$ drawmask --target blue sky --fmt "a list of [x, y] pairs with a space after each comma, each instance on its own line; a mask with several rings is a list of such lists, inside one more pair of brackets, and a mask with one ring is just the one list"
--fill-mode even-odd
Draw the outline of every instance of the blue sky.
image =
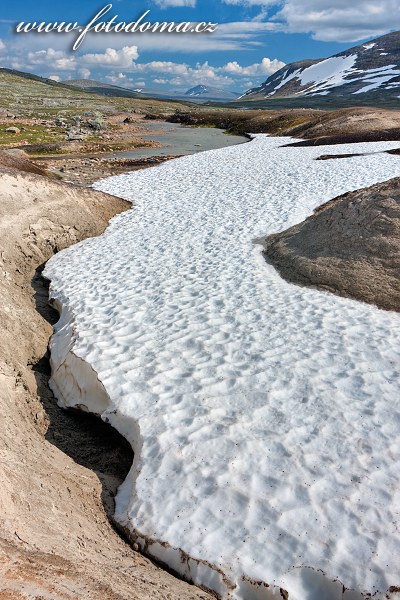
[[82, 78], [97, 79], [123, 86], [135, 88], [186, 90], [190, 86], [202, 83], [241, 92], [260, 83], [284, 64], [305, 58], [327, 57], [366, 40], [400, 28], [400, 0], [302, 0], [150, 0], [143, 2], [116, 0], [104, 20], [118, 14], [118, 21], [135, 21], [145, 10], [150, 10], [147, 21], [202, 21], [218, 23], [217, 31], [210, 34], [127, 34], [123, 33], [89, 34], [77, 52], [70, 50], [78, 34], [15, 34], [12, 29], [17, 21], [76, 22], [84, 26], [108, 2], [88, 1], [84, 5], [76, 0], [53, 2], [38, 0], [34, 3], [24, 0], [3, 4], [0, 13], [0, 65], [35, 73], [59, 80]]

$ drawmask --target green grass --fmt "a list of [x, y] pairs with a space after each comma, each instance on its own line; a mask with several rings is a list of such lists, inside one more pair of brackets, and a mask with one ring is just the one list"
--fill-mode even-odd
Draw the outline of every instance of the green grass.
[[[65, 132], [61, 129], [56, 127], [50, 128], [46, 126], [36, 125], [27, 125], [23, 123], [20, 123], [16, 120], [14, 120], [8, 124], [0, 125], [0, 146], [10, 145], [21, 146], [27, 143], [29, 144], [52, 143], [65, 140]], [[19, 134], [7, 133], [6, 130], [10, 126], [19, 128], [22, 132]]]

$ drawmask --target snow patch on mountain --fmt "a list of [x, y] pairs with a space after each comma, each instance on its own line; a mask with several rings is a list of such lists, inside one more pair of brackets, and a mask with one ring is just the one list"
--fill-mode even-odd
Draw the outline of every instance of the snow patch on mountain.
[[333, 57], [318, 63], [309, 67], [299, 74], [299, 78], [302, 86], [312, 83], [314, 84], [306, 90], [306, 92], [317, 92], [335, 86], [342, 85], [345, 81], [345, 77], [351, 73], [357, 60], [357, 55], [344, 56]]
[[357, 46], [329, 58], [320, 60], [304, 60], [287, 65], [272, 75], [259, 87], [248, 90], [242, 97], [256, 100], [273, 97], [290, 97], [324, 95], [343, 97], [370, 92], [382, 99], [386, 97], [393, 98], [393, 89], [400, 86], [400, 32], [395, 32], [381, 37], [374, 41]]

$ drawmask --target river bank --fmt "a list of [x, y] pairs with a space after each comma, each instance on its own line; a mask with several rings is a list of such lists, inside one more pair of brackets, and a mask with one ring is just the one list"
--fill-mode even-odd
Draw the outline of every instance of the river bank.
[[95, 154], [75, 154], [59, 156], [51, 156], [35, 157], [34, 161], [39, 167], [46, 168], [57, 177], [65, 181], [87, 185], [109, 176], [154, 166], [177, 157], [244, 143], [248, 141], [248, 136], [226, 134], [222, 129], [194, 127], [160, 121], [148, 121], [142, 120], [140, 126], [141, 138], [150, 145], [117, 152], [106, 152]]

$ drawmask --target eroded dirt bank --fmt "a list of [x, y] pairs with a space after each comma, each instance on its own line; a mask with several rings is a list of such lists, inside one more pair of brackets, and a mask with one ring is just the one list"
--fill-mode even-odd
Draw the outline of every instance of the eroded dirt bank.
[[9, 600], [33, 598], [54, 599], [122, 600], [136, 598], [168, 598], [197, 599], [209, 597], [205, 592], [176, 579], [131, 549], [113, 529], [105, 512], [112, 510], [112, 494], [129, 467], [131, 457], [129, 448], [112, 430], [88, 417], [66, 413], [58, 409], [46, 386], [48, 372], [46, 359], [47, 345], [55, 315], [47, 305], [47, 289], [40, 275], [40, 267], [53, 253], [86, 237], [100, 234], [114, 214], [129, 208], [128, 203], [104, 194], [54, 181], [36, 174], [26, 173], [6, 167], [0, 169], [0, 292], [2, 300], [0, 308], [0, 409], [2, 415], [0, 473], [0, 598]]

